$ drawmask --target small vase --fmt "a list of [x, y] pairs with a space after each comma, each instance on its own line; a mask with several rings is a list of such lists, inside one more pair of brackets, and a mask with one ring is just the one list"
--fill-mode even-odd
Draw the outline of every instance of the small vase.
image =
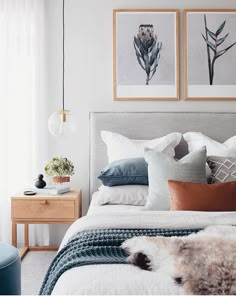
[[35, 187], [41, 189], [45, 187], [46, 185], [46, 183], [43, 179], [44, 176], [41, 174], [39, 174], [38, 177], [37, 181], [35, 183]]
[[70, 182], [70, 177], [69, 176], [67, 177], [55, 177], [51, 178], [53, 179], [53, 183], [63, 183]]

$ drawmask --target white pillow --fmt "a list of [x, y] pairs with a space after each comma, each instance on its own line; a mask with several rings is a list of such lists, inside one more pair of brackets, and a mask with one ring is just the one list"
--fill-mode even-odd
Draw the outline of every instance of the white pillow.
[[169, 134], [165, 136], [151, 140], [136, 140], [130, 139], [122, 135], [115, 133], [107, 131], [101, 131], [101, 136], [104, 142], [107, 146], [107, 151], [109, 163], [113, 161], [128, 158], [137, 158], [144, 157], [144, 149], [145, 147], [162, 152], [164, 149], [166, 154], [171, 157], [175, 157], [175, 148], [179, 143], [182, 137], [182, 134], [177, 132]]
[[183, 136], [186, 141], [188, 144], [189, 153], [199, 149], [203, 146], [206, 146], [207, 150], [207, 155], [210, 156], [210, 155], [215, 156], [236, 156], [236, 136], [234, 136], [230, 138], [223, 143], [220, 143], [199, 132], [188, 132], [183, 135]]
[[125, 205], [144, 206], [146, 203], [148, 192], [148, 186], [142, 185], [126, 185], [109, 187], [102, 185], [99, 188], [98, 194], [96, 196], [96, 200], [93, 201], [95, 205], [113, 204]]

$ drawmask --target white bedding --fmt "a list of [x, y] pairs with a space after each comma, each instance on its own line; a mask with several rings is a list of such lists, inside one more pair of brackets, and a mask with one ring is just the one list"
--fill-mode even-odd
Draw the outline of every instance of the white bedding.
[[98, 205], [94, 198], [91, 202], [89, 208], [87, 215], [91, 215], [106, 214], [117, 213], [126, 214], [130, 212], [144, 210], [144, 206], [123, 205], [122, 204], [116, 205]]
[[[111, 294], [156, 294], [160, 295], [171, 294], [183, 294], [182, 289], [175, 284], [172, 278], [167, 277], [164, 273], [145, 271], [130, 265], [109, 265], [92, 265], [74, 268], [64, 273], [59, 279], [53, 291], [53, 294], [75, 295], [94, 294], [106, 295]], [[92, 203], [88, 215], [76, 221], [68, 230], [62, 242], [61, 247], [76, 233], [85, 230], [111, 228], [196, 228], [200, 228], [212, 225], [219, 225], [223, 224], [232, 225], [236, 225], [236, 212], [173, 212], [165, 211], [161, 212], [155, 211], [141, 211], [142, 207], [122, 206], [108, 206], [94, 207]]]

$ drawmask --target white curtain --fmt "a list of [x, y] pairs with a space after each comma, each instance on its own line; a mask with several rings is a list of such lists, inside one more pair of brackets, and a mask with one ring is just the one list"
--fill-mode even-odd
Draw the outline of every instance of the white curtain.
[[[43, 172], [44, 163], [48, 158], [48, 144], [46, 101], [45, 41], [44, 0], [0, 0], [0, 241], [11, 242], [11, 225], [10, 196], [21, 191], [25, 188], [32, 188], [33, 182], [39, 172]], [[30, 230], [32, 234], [30, 238], [32, 244], [48, 244], [48, 228], [41, 226], [33, 226]], [[19, 242], [23, 241], [21, 236]]]

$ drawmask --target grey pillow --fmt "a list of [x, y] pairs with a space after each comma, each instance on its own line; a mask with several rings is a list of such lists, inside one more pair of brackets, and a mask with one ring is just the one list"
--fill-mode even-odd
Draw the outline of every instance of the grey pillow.
[[113, 186], [124, 185], [148, 185], [148, 175], [147, 164], [144, 158], [133, 158], [129, 159], [123, 159], [114, 161], [110, 163], [106, 166], [98, 177], [102, 182], [104, 186], [109, 186], [109, 187]]
[[227, 157], [215, 156], [210, 156], [207, 158], [207, 162], [211, 170], [211, 175], [209, 179], [208, 180], [209, 183], [216, 183], [227, 182], [236, 181], [236, 157], [231, 157], [225, 156]]
[[191, 153], [187, 155], [178, 161], [168, 156], [161, 152], [156, 151], [146, 148], [144, 153], [146, 162], [148, 163], [149, 188], [149, 192], [145, 209], [148, 210], [170, 210], [170, 198], [169, 194], [167, 180], [173, 180], [186, 182], [203, 183], [207, 183], [206, 176], [206, 147], [202, 147], [202, 148]]

